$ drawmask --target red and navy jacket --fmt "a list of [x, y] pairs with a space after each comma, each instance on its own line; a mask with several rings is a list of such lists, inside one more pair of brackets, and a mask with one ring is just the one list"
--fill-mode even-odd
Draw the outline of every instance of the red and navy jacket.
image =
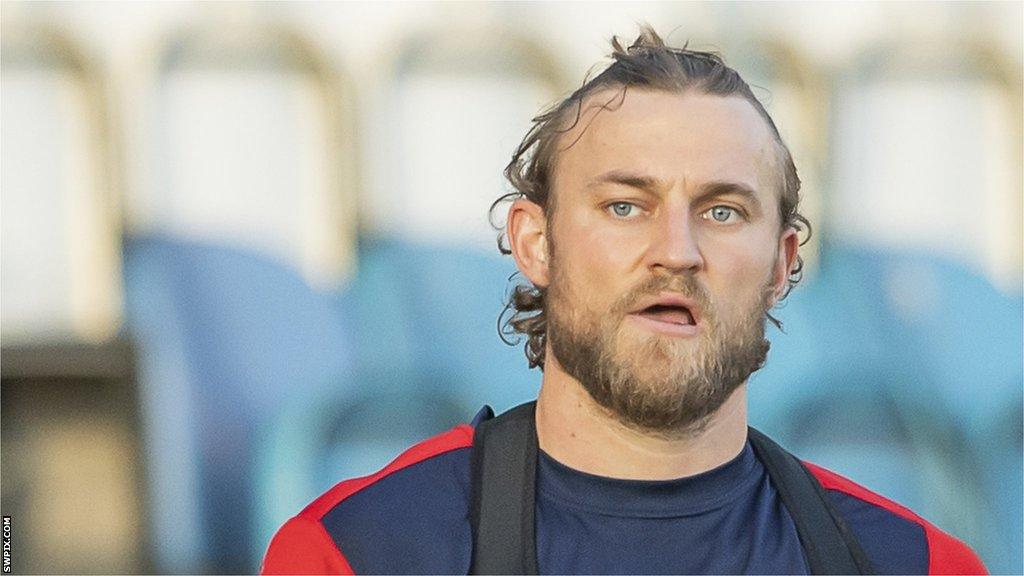
[[[464, 424], [414, 446], [377, 473], [339, 483], [282, 526], [271, 542], [261, 570], [265, 574], [444, 573], [468, 573], [471, 559], [472, 537], [468, 518], [470, 505], [470, 458], [474, 428]], [[972, 549], [907, 509], [828, 470], [805, 462], [859, 541], [876, 573], [981, 574], [987, 571]]]

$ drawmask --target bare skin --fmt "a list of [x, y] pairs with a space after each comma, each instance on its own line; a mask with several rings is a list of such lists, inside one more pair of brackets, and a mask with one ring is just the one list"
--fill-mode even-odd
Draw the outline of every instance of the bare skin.
[[[773, 139], [753, 107], [741, 98], [631, 90], [619, 109], [598, 112], [586, 106], [580, 126], [562, 136], [563, 142], [579, 141], [559, 154], [552, 187], [557, 200], [550, 230], [541, 207], [527, 200], [517, 200], [510, 209], [508, 224], [510, 245], [521, 272], [537, 286], [547, 287], [552, 280], [551, 263], [556, 260], [573, 296], [573, 305], [591, 315], [607, 312], [614, 300], [651, 275], [691, 274], [705, 287], [720, 315], [738, 314], [749, 309], [769, 278], [776, 299], [782, 294], [799, 245], [794, 230], [780, 226], [778, 210], [778, 177]], [[747, 436], [747, 400], [744, 382], [697, 431], [675, 435], [653, 434], [625, 425], [593, 400], [581, 384], [560, 366], [549, 345], [537, 407], [539, 447], [561, 463], [580, 471], [613, 478], [659, 480], [692, 476], [724, 464], [741, 452]], [[675, 352], [672, 362], [686, 362], [696, 351], [695, 337], [662, 333], [624, 317], [618, 328], [623, 347], [652, 338], [665, 338]], [[657, 373], [659, 365], [637, 360], [636, 370]], [[747, 193], [715, 185], [722, 182], [738, 183]], [[594, 95], [592, 101], [607, 102], [612, 91]], [[723, 222], [708, 216], [728, 216]]]

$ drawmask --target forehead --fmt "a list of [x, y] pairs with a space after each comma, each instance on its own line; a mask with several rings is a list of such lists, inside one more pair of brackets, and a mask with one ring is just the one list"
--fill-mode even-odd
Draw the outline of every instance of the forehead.
[[777, 187], [776, 152], [775, 142], [764, 120], [747, 100], [739, 96], [724, 97], [697, 92], [675, 93], [629, 89], [623, 99], [621, 89], [615, 88], [596, 93], [585, 99], [578, 124], [560, 137], [554, 175], [556, 183], [570, 184], [615, 169], [639, 171], [667, 182], [682, 182], [689, 186], [716, 180], [739, 181], [767, 196]]

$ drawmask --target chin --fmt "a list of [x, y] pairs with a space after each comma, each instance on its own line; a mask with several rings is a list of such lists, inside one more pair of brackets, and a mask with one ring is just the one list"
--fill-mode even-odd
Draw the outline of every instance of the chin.
[[640, 329], [634, 329], [620, 335], [618, 344], [619, 358], [636, 362], [647, 362], [670, 363], [680, 362], [689, 365], [693, 363], [700, 349], [702, 338], [680, 338], [668, 335], [654, 333]]
[[619, 366], [624, 367], [632, 373], [634, 381], [651, 383], [648, 388], [661, 390], [677, 388], [679, 382], [686, 382], [694, 376], [694, 367], [698, 353], [691, 342], [681, 343], [670, 338], [657, 337], [652, 341], [647, 342], [643, 345], [631, 348], [621, 349], [617, 359]]

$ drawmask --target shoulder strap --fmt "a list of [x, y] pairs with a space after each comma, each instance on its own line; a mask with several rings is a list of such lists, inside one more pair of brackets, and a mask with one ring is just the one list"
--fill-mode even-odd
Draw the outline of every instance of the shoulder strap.
[[766, 436], [750, 427], [749, 436], [754, 451], [765, 467], [783, 502], [792, 517], [813, 574], [872, 574], [871, 565], [856, 539], [842, 518], [834, 509], [821, 485], [798, 459]]
[[[534, 418], [535, 401], [517, 407], [495, 418], [488, 408], [478, 417], [482, 420], [475, 428], [472, 458], [472, 495], [470, 517], [473, 539], [470, 574], [537, 574], [535, 530], [535, 488], [538, 445]], [[755, 453], [764, 466], [793, 520], [813, 574], [873, 574], [870, 563], [852, 533], [830, 503], [824, 489], [798, 459], [757, 430], [749, 428], [749, 437]]]
[[537, 574], [535, 531], [535, 481], [538, 444], [534, 419], [535, 401], [517, 407], [495, 418], [482, 421], [475, 427], [472, 458], [472, 497], [470, 517], [473, 537], [473, 548], [470, 574]]

